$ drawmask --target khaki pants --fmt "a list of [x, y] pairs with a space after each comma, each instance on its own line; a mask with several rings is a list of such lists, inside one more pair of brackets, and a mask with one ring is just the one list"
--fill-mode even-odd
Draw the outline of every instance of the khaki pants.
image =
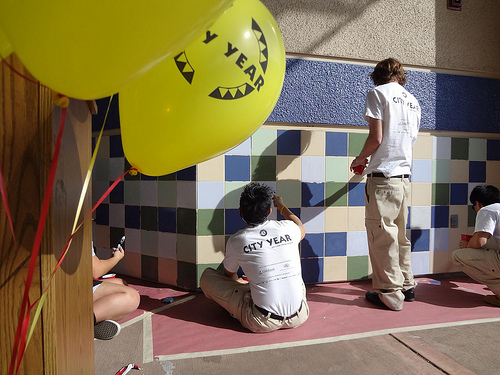
[[253, 301], [251, 297], [249, 284], [242, 284], [236, 281], [230, 279], [223, 274], [211, 268], [207, 268], [203, 273], [200, 280], [200, 285], [202, 290], [206, 297], [215, 301], [226, 310], [235, 318], [239, 320], [242, 326], [253, 332], [269, 332], [284, 328], [294, 328], [299, 326], [306, 321], [309, 315], [309, 310], [306, 299], [305, 286], [304, 288], [302, 305], [297, 315], [292, 318], [283, 320], [273, 319], [263, 314], [255, 308]]
[[465, 273], [478, 282], [487, 286], [495, 295], [500, 296], [500, 251], [493, 249], [482, 249], [466, 248], [455, 250], [452, 254], [452, 261]]
[[403, 306], [404, 296], [402, 292], [416, 286], [411, 268], [411, 243], [406, 237], [406, 228], [408, 212], [408, 203], [410, 192], [410, 183], [408, 179], [398, 178], [368, 177], [365, 189], [365, 223], [368, 241], [370, 259], [373, 271], [372, 281], [373, 289], [378, 292], [382, 302], [393, 310], [401, 310]]

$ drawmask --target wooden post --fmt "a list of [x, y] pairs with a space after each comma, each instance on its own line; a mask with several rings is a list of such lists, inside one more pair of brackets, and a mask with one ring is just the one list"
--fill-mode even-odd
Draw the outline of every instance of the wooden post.
[[[11, 234], [4, 205], [0, 202], [0, 373], [7, 374], [11, 356], [28, 267], [53, 153], [54, 142], [60, 116], [60, 108], [54, 109], [51, 90], [31, 82], [15, 74], [4, 64], [0, 62], [0, 164], [4, 179], [16, 237], [18, 242], [16, 248]], [[94, 374], [92, 320], [91, 265], [90, 249], [91, 243], [91, 226], [89, 221], [74, 239], [65, 261], [53, 280], [43, 310], [21, 364], [20, 374]], [[48, 216], [34, 278], [30, 292], [30, 300], [34, 301], [46, 286], [60, 254], [70, 234], [81, 190], [91, 156], [91, 117], [85, 102], [72, 100], [69, 107], [51, 208]], [[22, 74], [31, 77], [14, 54], [5, 60]], [[89, 191], [83, 211], [89, 213], [91, 204]]]

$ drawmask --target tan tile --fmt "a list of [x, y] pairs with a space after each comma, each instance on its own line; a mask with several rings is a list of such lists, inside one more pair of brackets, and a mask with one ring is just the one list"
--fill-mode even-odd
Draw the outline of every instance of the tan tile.
[[496, 186], [500, 188], [500, 161], [487, 161], [486, 164], [486, 182], [487, 184]]
[[186, 262], [191, 263], [196, 263], [196, 236], [191, 235], [177, 234], [177, 260]]
[[158, 260], [158, 282], [164, 284], [173, 285], [177, 285], [177, 261], [172, 259], [163, 258], [159, 257]]
[[348, 210], [348, 231], [364, 231], [365, 229], [365, 208], [364, 206], [362, 207], [349, 207]]
[[224, 258], [225, 248], [225, 235], [216, 235], [212, 236], [197, 236], [197, 246], [196, 263], [199, 264], [217, 263], [221, 263]]
[[[458, 228], [461, 232], [459, 233], [466, 233], [468, 229], [468, 206], [464, 205], [450, 205], [450, 210], [449, 212], [450, 216], [453, 215], [458, 215]], [[456, 228], [452, 228], [450, 229], [454, 229]]]
[[224, 155], [219, 156], [199, 164], [198, 165], [197, 174], [198, 172], [198, 181], [224, 181]]
[[469, 181], [469, 160], [451, 160], [450, 167], [450, 181], [454, 183], [465, 183]]
[[347, 232], [347, 217], [348, 207], [327, 207], [325, 210], [325, 232]]
[[413, 147], [413, 158], [418, 159], [432, 159], [433, 143], [433, 137], [429, 134], [424, 133], [420, 133], [418, 136], [416, 141]]
[[276, 158], [277, 180], [296, 180], [301, 181], [301, 159], [299, 156], [289, 155], [278, 155]]
[[324, 263], [323, 280], [326, 282], [343, 281], [347, 280], [347, 256], [337, 256], [333, 257], [324, 257]]
[[450, 250], [446, 251], [430, 251], [430, 272], [434, 274], [441, 273], [448, 273], [460, 271], [451, 261], [451, 255], [454, 250]]
[[129, 252], [127, 252], [126, 256], [121, 260], [125, 262], [125, 272], [127, 276], [135, 277], [140, 279], [142, 277], [141, 272], [141, 254]]
[[410, 201], [412, 206], [430, 206], [432, 203], [432, 183], [420, 183], [416, 182], [411, 184], [411, 197]]
[[314, 130], [308, 131], [301, 131], [301, 148], [303, 156], [324, 156], [325, 154], [326, 136], [324, 131], [318, 130]]

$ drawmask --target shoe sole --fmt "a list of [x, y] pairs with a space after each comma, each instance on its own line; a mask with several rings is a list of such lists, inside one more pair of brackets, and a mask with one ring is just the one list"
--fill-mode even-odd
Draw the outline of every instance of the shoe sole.
[[94, 338], [102, 340], [109, 340], [115, 337], [119, 334], [121, 330], [121, 326], [117, 322], [110, 320], [106, 320], [99, 323], [94, 326]]

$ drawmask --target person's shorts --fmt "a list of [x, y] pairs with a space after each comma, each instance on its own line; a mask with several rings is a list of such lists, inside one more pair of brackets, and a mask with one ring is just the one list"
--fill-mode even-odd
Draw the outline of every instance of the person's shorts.
[[97, 288], [102, 282], [103, 281], [97, 280], [93, 280], [93, 293]]

